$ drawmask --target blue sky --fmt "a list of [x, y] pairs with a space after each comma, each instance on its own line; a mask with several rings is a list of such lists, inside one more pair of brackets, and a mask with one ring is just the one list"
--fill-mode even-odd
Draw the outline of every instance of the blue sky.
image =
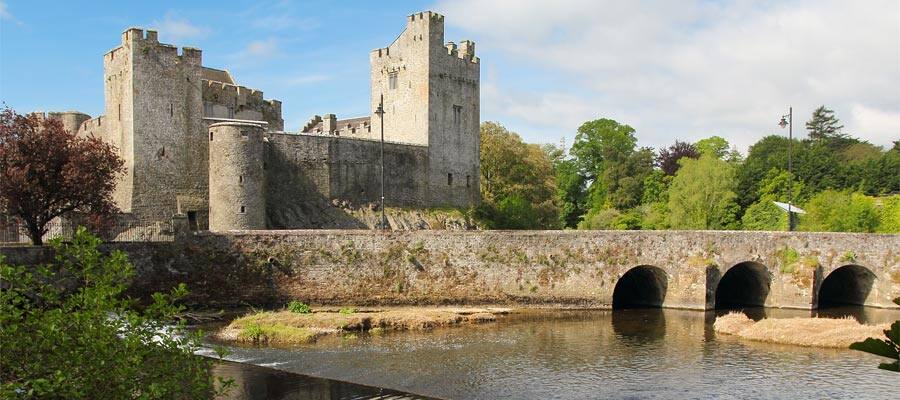
[[884, 146], [900, 137], [900, 0], [872, 0], [864, 2], [791, 0], [774, 2], [706, 1], [494, 0], [380, 1], [291, 1], [89, 2], [2, 0], [0, 4], [0, 99], [19, 111], [76, 109], [95, 116], [103, 112], [102, 54], [118, 44], [121, 31], [130, 26], [159, 29], [162, 42], [203, 48], [204, 65], [229, 69], [241, 85], [263, 90], [267, 98], [282, 99], [286, 130], [297, 130], [312, 114], [335, 113], [341, 118], [368, 114], [368, 51], [389, 44], [404, 27], [406, 14], [431, 9], [446, 14], [446, 41], [475, 40], [482, 63], [482, 120], [496, 120], [519, 132], [528, 142], [571, 142], [579, 124], [590, 119], [606, 117], [634, 126], [641, 145], [660, 147], [680, 140], [695, 140], [718, 133], [743, 150], [763, 135], [783, 132], [775, 125], [788, 106], [795, 107], [796, 133], [803, 135], [802, 123], [820, 103], [833, 108], [850, 133]]

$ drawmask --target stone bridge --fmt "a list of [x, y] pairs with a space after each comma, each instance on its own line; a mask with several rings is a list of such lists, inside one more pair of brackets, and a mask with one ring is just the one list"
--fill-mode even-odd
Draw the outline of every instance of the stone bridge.
[[[200, 233], [185, 241], [172, 243], [129, 243], [108, 245], [128, 251], [139, 273], [133, 289], [139, 296], [184, 280], [193, 292], [192, 301], [209, 305], [230, 303], [281, 304], [293, 298], [316, 304], [384, 305], [389, 304], [464, 304], [493, 303], [564, 304], [621, 308], [645, 306], [697, 309], [755, 306], [808, 309], [835, 304], [855, 304], [900, 309], [891, 300], [900, 296], [900, 235], [882, 234], [723, 231], [422, 231], [386, 232], [343, 230], [306, 230], [302, 231], [235, 231], [224, 233]], [[42, 250], [5, 248], [3, 252], [12, 262], [32, 260]]]

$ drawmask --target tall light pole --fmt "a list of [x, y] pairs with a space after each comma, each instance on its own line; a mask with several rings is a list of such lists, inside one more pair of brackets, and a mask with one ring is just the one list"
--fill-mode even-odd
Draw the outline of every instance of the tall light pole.
[[779, 124], [782, 129], [787, 125], [789, 129], [788, 156], [788, 170], [789, 174], [788, 197], [788, 215], [789, 219], [788, 230], [793, 232], [794, 228], [794, 217], [792, 209], [792, 186], [793, 182], [792, 163], [792, 107], [789, 107], [789, 112], [787, 115], [783, 115]]
[[380, 151], [381, 185], [381, 221], [380, 225], [381, 229], [387, 229], [387, 222], [385, 212], [385, 179], [384, 156], [384, 121], [383, 94], [381, 94], [379, 104], [374, 113], [380, 117], [380, 132], [381, 136]]

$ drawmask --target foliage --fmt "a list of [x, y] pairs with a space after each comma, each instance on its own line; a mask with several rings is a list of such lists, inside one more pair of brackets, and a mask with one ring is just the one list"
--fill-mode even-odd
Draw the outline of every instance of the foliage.
[[[878, 368], [891, 371], [900, 372], [900, 321], [895, 321], [888, 330], [883, 331], [887, 339], [868, 338], [861, 342], [855, 342], [848, 347], [851, 349], [861, 351], [889, 358], [893, 360], [892, 362], [879, 364]], [[895, 300], [899, 305], [900, 301]]]
[[788, 213], [769, 200], [760, 200], [747, 208], [741, 220], [742, 229], [747, 230], [772, 231], [784, 231], [788, 229]]
[[545, 148], [552, 162], [556, 181], [556, 196], [559, 207], [559, 223], [564, 228], [575, 228], [586, 211], [587, 194], [586, 187], [586, 178], [580, 171], [575, 159], [567, 159], [562, 155], [563, 149], [550, 146]]
[[839, 120], [834, 116], [834, 112], [823, 105], [815, 109], [810, 120], [806, 124], [809, 138], [813, 140], [823, 140], [846, 137], [841, 131], [844, 126], [839, 124]]
[[640, 204], [644, 179], [653, 169], [654, 153], [650, 148], [635, 149], [637, 139], [634, 135], [634, 129], [610, 119], [599, 119], [586, 122], [579, 127], [571, 152], [586, 179], [592, 182], [589, 191], [589, 214], [595, 214], [606, 208], [611, 207], [624, 210]]
[[693, 159], [699, 158], [700, 153], [694, 145], [689, 143], [676, 140], [675, 143], [667, 148], [661, 148], [656, 159], [656, 164], [665, 175], [670, 176], [674, 176], [680, 167], [678, 162], [682, 157], [695, 158]]
[[736, 204], [734, 202], [735, 195], [733, 191], [734, 183], [734, 176], [733, 167], [728, 163], [707, 154], [701, 156], [698, 160], [688, 159], [682, 159], [682, 167], [674, 178], [669, 190], [669, 221], [672, 227], [678, 229], [726, 229], [735, 227]]
[[878, 224], [879, 217], [874, 203], [874, 199], [863, 194], [846, 191], [826, 190], [813, 196], [805, 206], [806, 215], [801, 216], [800, 230], [811, 231], [842, 232], [874, 232]]
[[227, 388], [228, 383], [214, 380], [210, 373], [211, 361], [193, 354], [200, 346], [200, 332], [189, 333], [182, 322], [171, 326], [173, 317], [183, 309], [175, 303], [188, 292], [183, 284], [166, 294], [154, 293], [153, 302], [140, 311], [122, 297], [125, 285], [135, 273], [125, 254], [118, 250], [104, 257], [98, 249], [100, 241], [79, 227], [70, 244], [55, 240], [50, 243], [57, 255], [54, 263], [33, 268], [4, 264], [0, 258], [0, 271], [5, 288], [0, 295], [0, 372], [0, 398], [44, 398], [141, 399], [208, 398]]
[[354, 313], [357, 311], [353, 308], [341, 308], [339, 311], [339, 313], [345, 315], [349, 315]]
[[709, 155], [719, 159], [725, 159], [729, 153], [729, 142], [725, 139], [719, 136], [711, 136], [711, 137], [699, 140], [695, 145], [700, 155]]
[[36, 114], [22, 116], [7, 108], [0, 112], [0, 208], [23, 222], [33, 243], [40, 246], [50, 221], [57, 217], [80, 213], [90, 216], [92, 222], [98, 225], [117, 211], [112, 199], [116, 176], [124, 171], [124, 163], [112, 146], [95, 137], [78, 137], [75, 132], [67, 132], [58, 119], [47, 119]]
[[877, 231], [884, 233], [900, 233], [900, 194], [896, 194], [881, 199], [881, 206], [879, 212], [879, 219]]
[[310, 306], [302, 302], [298, 301], [291, 301], [287, 306], [287, 308], [290, 312], [302, 314], [309, 314], [313, 312]]
[[555, 172], [548, 153], [538, 145], [524, 143], [517, 134], [494, 122], [484, 122], [481, 127], [481, 191], [483, 203], [476, 215], [484, 219], [483, 223], [492, 228], [509, 229], [550, 228], [558, 226], [559, 218], [559, 208], [556, 202], [557, 187], [555, 179]]
[[593, 209], [587, 214], [582, 222], [578, 224], [578, 229], [609, 230], [616, 229], [616, 222], [623, 214], [614, 208], [606, 208], [604, 209]]

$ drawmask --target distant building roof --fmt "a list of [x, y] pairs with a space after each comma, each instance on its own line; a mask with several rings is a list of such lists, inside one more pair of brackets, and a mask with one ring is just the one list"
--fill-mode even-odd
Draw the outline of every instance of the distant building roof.
[[211, 68], [207, 67], [202, 67], [202, 79], [212, 81], [221, 82], [234, 85], [234, 81], [231, 75], [228, 71]]

